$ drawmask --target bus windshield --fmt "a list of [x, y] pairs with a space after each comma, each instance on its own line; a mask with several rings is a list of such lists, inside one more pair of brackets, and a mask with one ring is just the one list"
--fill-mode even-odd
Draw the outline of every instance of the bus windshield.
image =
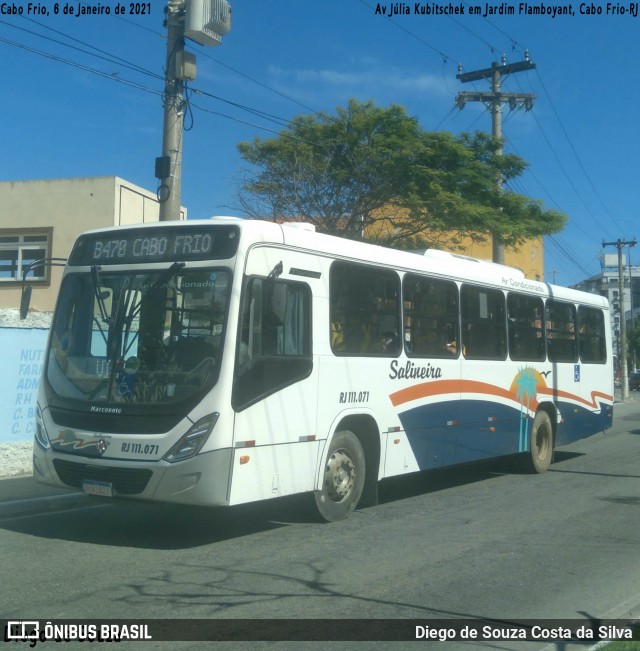
[[230, 272], [225, 269], [187, 270], [182, 263], [175, 263], [168, 269], [157, 271], [114, 272], [93, 267], [91, 272], [67, 274], [62, 284], [52, 330], [46, 373], [49, 386], [59, 398], [94, 403], [128, 403], [142, 405], [168, 404], [201, 395], [213, 386], [218, 376], [230, 286]]

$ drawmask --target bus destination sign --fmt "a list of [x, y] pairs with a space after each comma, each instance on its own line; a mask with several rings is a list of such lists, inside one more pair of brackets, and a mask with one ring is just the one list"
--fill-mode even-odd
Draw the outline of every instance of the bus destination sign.
[[191, 227], [192, 226], [129, 229], [83, 235], [78, 239], [69, 259], [69, 264], [78, 266], [190, 261], [229, 259], [236, 253], [238, 242], [238, 228], [234, 226], [207, 225]]

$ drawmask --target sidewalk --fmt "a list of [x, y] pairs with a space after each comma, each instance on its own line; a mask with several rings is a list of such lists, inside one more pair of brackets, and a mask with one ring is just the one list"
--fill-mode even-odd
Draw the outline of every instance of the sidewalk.
[[[614, 392], [614, 404], [622, 403], [622, 389], [619, 387], [615, 387]], [[636, 391], [629, 391], [629, 396], [626, 403], [637, 402], [640, 398], [640, 392]]]

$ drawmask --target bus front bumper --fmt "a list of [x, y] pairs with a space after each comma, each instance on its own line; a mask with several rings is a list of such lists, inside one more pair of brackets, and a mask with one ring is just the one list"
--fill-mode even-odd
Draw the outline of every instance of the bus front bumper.
[[230, 469], [233, 451], [228, 448], [199, 454], [191, 459], [171, 464], [165, 461], [147, 462], [122, 461], [115, 459], [98, 459], [56, 452], [51, 449], [45, 451], [36, 444], [34, 448], [33, 467], [34, 478], [41, 483], [77, 489], [92, 494], [101, 496], [208, 506], [221, 506], [228, 505]]

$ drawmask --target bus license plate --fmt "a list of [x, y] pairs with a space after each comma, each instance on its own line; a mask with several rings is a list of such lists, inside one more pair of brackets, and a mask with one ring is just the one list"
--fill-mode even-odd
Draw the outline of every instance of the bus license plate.
[[83, 492], [92, 495], [100, 496], [105, 497], [113, 497], [113, 487], [111, 483], [87, 480], [84, 480], [82, 486]]

